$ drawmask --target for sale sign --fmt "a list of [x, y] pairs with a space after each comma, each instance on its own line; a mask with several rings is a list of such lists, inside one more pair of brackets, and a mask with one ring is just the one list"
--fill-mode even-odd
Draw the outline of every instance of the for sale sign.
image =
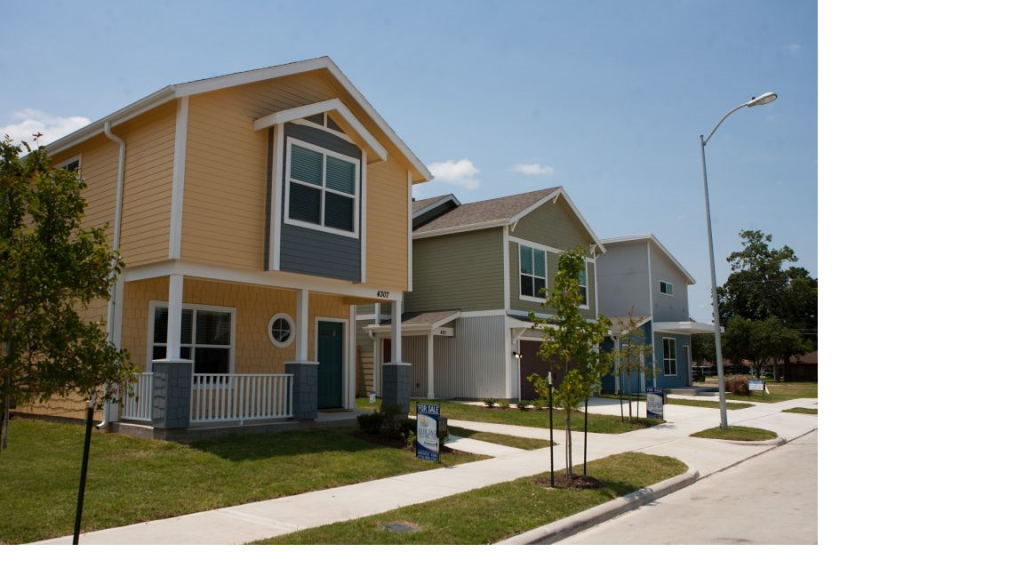
[[439, 462], [440, 444], [438, 433], [438, 421], [440, 417], [440, 406], [431, 404], [417, 404], [417, 427], [416, 458]]
[[647, 388], [646, 394], [647, 402], [647, 418], [660, 419], [664, 419], [664, 402], [665, 394], [664, 390], [655, 388]]

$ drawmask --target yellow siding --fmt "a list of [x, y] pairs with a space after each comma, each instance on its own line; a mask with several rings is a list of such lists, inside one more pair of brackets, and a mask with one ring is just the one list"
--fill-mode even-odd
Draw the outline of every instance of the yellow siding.
[[112, 244], [116, 195], [116, 180], [118, 164], [118, 146], [101, 135], [53, 157], [55, 164], [81, 156], [80, 175], [87, 185], [83, 195], [87, 204], [82, 223], [84, 229], [107, 225], [106, 236], [108, 245]]
[[408, 172], [393, 159], [368, 165], [366, 216], [367, 264], [366, 268], [367, 284], [398, 292], [406, 290], [408, 281], [409, 215]]
[[181, 255], [184, 260], [252, 269], [263, 269], [266, 218], [269, 130], [253, 130], [253, 121], [274, 112], [330, 99], [336, 96], [317, 73], [308, 73], [194, 96], [190, 98]]
[[[316, 359], [316, 318], [350, 319], [350, 301], [345, 298], [326, 294], [310, 293], [310, 316], [308, 328], [308, 358], [312, 360]], [[349, 347], [348, 334], [345, 334], [345, 345]]]
[[148, 349], [149, 323], [149, 302], [154, 301], [166, 302], [168, 298], [168, 281], [166, 277], [142, 281], [125, 283], [122, 322], [122, 348], [128, 351], [133, 362], [141, 371], [145, 371], [149, 354]]
[[[114, 129], [113, 132], [127, 142], [126, 152], [125, 193], [123, 201], [121, 252], [128, 267], [166, 260], [168, 255], [169, 231], [176, 109], [176, 102], [170, 102], [131, 121]], [[116, 171], [116, 153], [114, 163]]]

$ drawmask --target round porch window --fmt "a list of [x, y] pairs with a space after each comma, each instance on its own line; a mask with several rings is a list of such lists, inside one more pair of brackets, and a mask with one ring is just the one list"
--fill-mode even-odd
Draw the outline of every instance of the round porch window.
[[268, 332], [271, 340], [277, 347], [284, 347], [288, 346], [292, 343], [294, 336], [294, 324], [292, 319], [288, 314], [282, 313], [278, 313], [273, 316], [270, 321], [268, 327]]

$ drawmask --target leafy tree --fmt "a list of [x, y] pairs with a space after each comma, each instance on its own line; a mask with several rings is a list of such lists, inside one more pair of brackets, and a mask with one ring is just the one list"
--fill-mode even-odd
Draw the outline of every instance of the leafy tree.
[[[535, 327], [544, 331], [544, 339], [539, 350], [539, 356], [551, 366], [553, 372], [564, 375], [554, 388], [552, 403], [563, 410], [565, 419], [566, 478], [573, 479], [572, 463], [571, 415], [574, 410], [600, 387], [600, 378], [611, 370], [611, 356], [600, 347], [610, 328], [610, 321], [601, 315], [596, 321], [588, 321], [579, 310], [583, 300], [579, 279], [586, 269], [585, 252], [583, 247], [577, 247], [560, 255], [554, 286], [545, 290], [545, 306], [555, 313], [544, 322], [532, 311], [529, 316]], [[547, 401], [549, 393], [546, 376], [534, 373], [528, 377], [542, 399]]]
[[788, 245], [779, 249], [771, 248], [772, 236], [759, 231], [746, 230], [740, 233], [744, 246], [743, 250], [731, 253], [727, 260], [731, 265], [732, 271], [726, 282], [719, 290], [720, 310], [723, 326], [729, 326], [733, 318], [740, 317], [750, 320], [778, 319], [784, 327], [799, 332], [800, 339], [784, 338], [789, 344], [788, 350], [778, 356], [788, 367], [790, 357], [816, 349], [817, 331], [817, 279], [811, 277], [806, 269], [791, 265], [799, 260], [794, 252]]
[[[622, 378], [621, 382], [632, 382], [631, 378], [634, 374], [639, 381], [641, 374], [650, 377], [654, 377], [654, 369], [647, 361], [653, 354], [653, 346], [648, 344], [640, 322], [640, 318], [633, 315], [633, 309], [631, 308], [621, 329], [619, 350], [613, 354], [614, 368], [615, 372]], [[629, 404], [629, 418], [632, 423], [633, 418], [632, 397]], [[621, 396], [623, 392], [620, 388], [620, 418], [621, 416]], [[639, 419], [639, 402], [636, 415]]]
[[126, 353], [109, 343], [102, 323], [83, 320], [82, 314], [92, 300], [108, 298], [110, 289], [122, 267], [118, 254], [107, 246], [103, 228], [82, 229], [81, 222], [86, 205], [82, 195], [85, 185], [76, 172], [54, 168], [44, 148], [31, 149], [28, 144], [14, 145], [8, 136], [0, 144], [0, 342], [4, 346], [0, 362], [0, 387], [5, 431], [10, 404], [44, 401], [54, 396], [92, 396], [105, 389], [103, 400], [116, 399], [117, 387], [102, 388], [104, 384], [128, 382], [134, 369]]
[[778, 360], [794, 349], [802, 350], [804, 345], [800, 333], [794, 329], [786, 328], [779, 319], [773, 317], [765, 320], [751, 320], [741, 317], [733, 317], [723, 334], [723, 354], [738, 366], [745, 359], [750, 361], [756, 374], [760, 374], [768, 363]]
[[714, 339], [714, 335], [709, 333], [702, 333], [691, 335], [691, 351], [692, 359], [695, 364], [703, 364], [704, 362], [713, 363], [716, 355]]

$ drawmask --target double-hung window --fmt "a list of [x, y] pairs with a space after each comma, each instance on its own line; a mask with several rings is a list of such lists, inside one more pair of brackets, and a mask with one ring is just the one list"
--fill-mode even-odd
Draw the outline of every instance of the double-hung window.
[[[228, 309], [196, 308], [182, 308], [180, 342], [181, 358], [193, 361], [195, 374], [225, 374], [231, 371], [233, 313]], [[156, 306], [154, 312], [151, 359], [156, 360], [167, 358], [168, 307], [164, 306]]]
[[579, 287], [581, 295], [581, 307], [588, 307], [587, 273], [586, 263], [584, 263], [584, 269], [580, 272], [579, 281]]
[[545, 251], [520, 244], [520, 272], [521, 296], [539, 299], [544, 298], [544, 290], [546, 286], [546, 255]]
[[288, 178], [286, 194], [286, 223], [346, 236], [358, 237], [359, 209], [359, 190], [360, 160], [304, 142], [288, 138]]
[[673, 284], [662, 280], [659, 284], [659, 290], [661, 294], [672, 296], [673, 294]]
[[677, 375], [676, 339], [672, 338], [665, 338], [662, 340], [663, 344], [663, 374], [666, 376], [673, 376]]

